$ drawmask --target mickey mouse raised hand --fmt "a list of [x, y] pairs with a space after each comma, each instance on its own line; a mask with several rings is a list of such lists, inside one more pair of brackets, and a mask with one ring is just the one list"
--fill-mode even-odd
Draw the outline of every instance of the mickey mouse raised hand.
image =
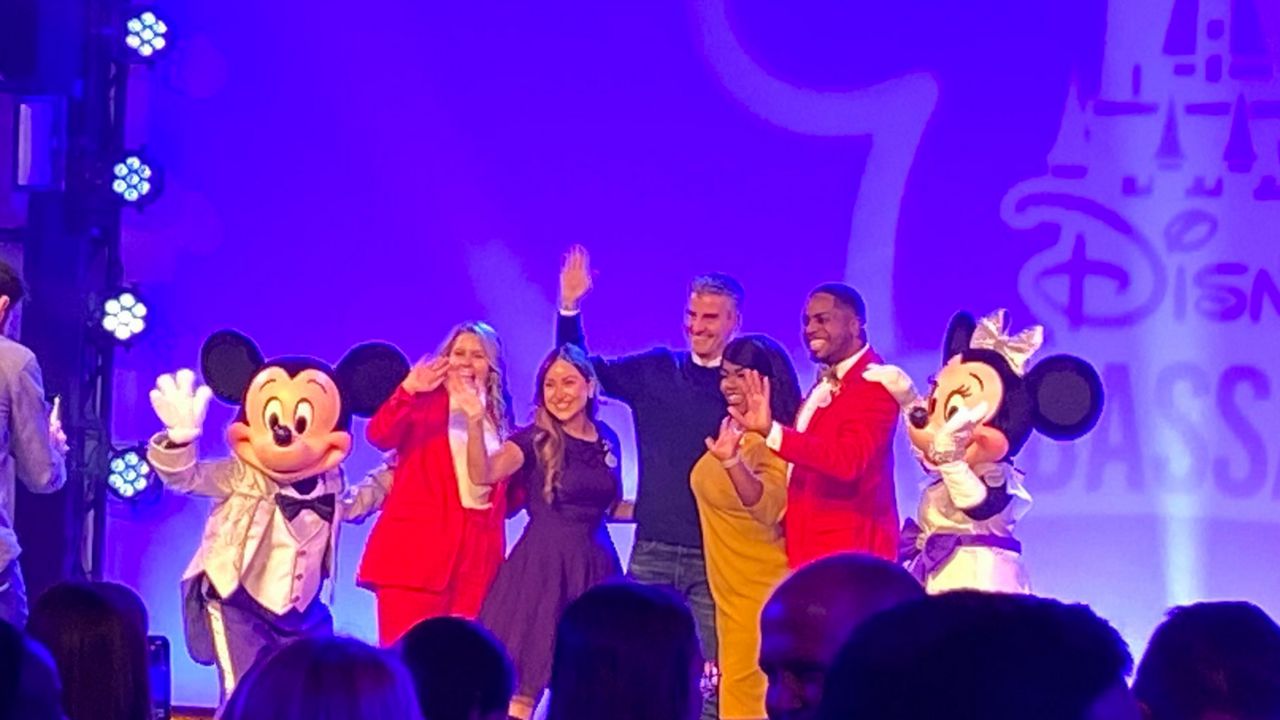
[[1011, 461], [1035, 430], [1057, 441], [1080, 438], [1094, 426], [1103, 408], [1103, 388], [1096, 370], [1084, 360], [1068, 355], [1054, 355], [1028, 369], [1027, 364], [1042, 342], [1042, 329], [1036, 326], [1011, 336], [1005, 331], [1005, 313], [1001, 309], [976, 322], [969, 313], [954, 316], [946, 335], [943, 363], [926, 398], [919, 397], [906, 373], [893, 366], [870, 367], [863, 377], [882, 384], [905, 411], [910, 442], [928, 477], [915, 521], [908, 520], [904, 528], [902, 559], [931, 593], [963, 588], [1028, 593], [1030, 586], [1021, 557], [1021, 544], [1013, 537], [1013, 527], [1030, 506], [1031, 499]]
[[202, 435], [203, 424], [212, 392], [209, 387], [202, 385], [196, 388], [194, 372], [183, 368], [174, 374], [163, 374], [157, 379], [155, 388], [150, 391], [150, 399], [153, 409], [166, 428], [165, 433], [169, 441], [175, 445], [187, 445]]

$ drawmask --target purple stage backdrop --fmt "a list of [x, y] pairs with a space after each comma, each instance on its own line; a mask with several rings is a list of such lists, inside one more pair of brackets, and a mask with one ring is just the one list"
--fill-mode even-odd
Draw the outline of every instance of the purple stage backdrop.
[[[371, 5], [170, 1], [157, 8], [172, 28], [173, 45], [130, 79], [130, 140], [165, 170], [165, 192], [156, 204], [125, 220], [125, 270], [154, 310], [150, 330], [118, 358], [114, 430], [120, 442], [142, 441], [159, 428], [145, 397], [157, 374], [194, 365], [204, 336], [234, 326], [256, 338], [267, 354], [309, 353], [333, 360], [359, 340], [386, 338], [415, 357], [435, 347], [448, 327], [463, 318], [487, 318], [504, 336], [519, 415], [527, 417], [534, 367], [551, 343], [557, 263], [568, 244], [588, 244], [600, 275], [583, 312], [593, 349], [614, 354], [679, 342], [684, 285], [694, 273], [722, 269], [746, 285], [745, 328], [774, 335], [794, 350], [803, 376], [812, 374], [798, 336], [804, 292], [821, 281], [846, 278], [868, 297], [872, 344], [922, 381], [937, 365], [941, 332], [953, 311], [1010, 308], [1015, 329], [1037, 321], [1047, 326], [1047, 350], [1079, 353], [1099, 365], [1110, 400], [1097, 431], [1074, 446], [1034, 439], [1020, 458], [1036, 503], [1021, 532], [1036, 588], [1042, 593], [1092, 603], [1140, 649], [1166, 605], [1204, 598], [1249, 598], [1280, 614], [1280, 577], [1271, 566], [1280, 544], [1280, 147], [1280, 5], [1262, 0], [1098, 0], [875, 3], [698, 0], [682, 3], [443, 4], [397, 1]], [[168, 495], [147, 506], [110, 505], [107, 572], [144, 594], [157, 631], [174, 637], [175, 700], [208, 703], [217, 696], [214, 673], [191, 664], [181, 646], [178, 583], [209, 511], [206, 501]], [[368, 527], [350, 527], [342, 535], [335, 610], [339, 631], [374, 638], [373, 598], [351, 581]], [[900, 438], [898, 493], [904, 515], [912, 513], [920, 479]], [[221, 455], [227, 407], [211, 411], [202, 451]], [[361, 437], [347, 467], [357, 477], [379, 460]], [[605, 417], [628, 435], [627, 409], [611, 404]], [[627, 441], [627, 485], [634, 489], [634, 450]], [[619, 550], [629, 552], [630, 529], [617, 527]]]

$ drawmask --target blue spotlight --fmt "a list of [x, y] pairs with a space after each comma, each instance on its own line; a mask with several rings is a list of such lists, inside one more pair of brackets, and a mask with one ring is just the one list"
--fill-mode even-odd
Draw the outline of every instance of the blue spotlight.
[[136, 446], [114, 451], [109, 459], [107, 481], [108, 488], [115, 497], [127, 501], [137, 500], [155, 485], [152, 469], [146, 460], [146, 446]]
[[126, 21], [127, 34], [124, 41], [126, 45], [144, 59], [149, 59], [157, 52], [163, 49], [167, 44], [165, 36], [168, 30], [166, 24], [150, 11], [146, 11]]
[[154, 173], [151, 167], [147, 164], [136, 154], [130, 154], [113, 166], [111, 188], [120, 198], [129, 203], [137, 203], [152, 193], [154, 189], [152, 178]]

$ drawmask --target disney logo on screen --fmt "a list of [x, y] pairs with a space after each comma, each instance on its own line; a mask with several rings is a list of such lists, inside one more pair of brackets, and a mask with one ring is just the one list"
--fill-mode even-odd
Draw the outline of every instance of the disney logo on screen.
[[1174, 320], [1226, 323], [1247, 320], [1253, 323], [1280, 318], [1280, 288], [1275, 277], [1280, 270], [1237, 260], [1213, 257], [1211, 249], [1220, 227], [1217, 215], [1199, 208], [1182, 209], [1164, 221], [1155, 241], [1118, 211], [1091, 198], [1063, 192], [1037, 191], [1009, 196], [1004, 215], [1013, 227], [1030, 229], [1046, 223], [1059, 227], [1058, 241], [1029, 260], [1020, 271], [1019, 290], [1027, 304], [1044, 317], [1059, 316], [1069, 328], [1136, 326], [1160, 311], [1171, 312]]

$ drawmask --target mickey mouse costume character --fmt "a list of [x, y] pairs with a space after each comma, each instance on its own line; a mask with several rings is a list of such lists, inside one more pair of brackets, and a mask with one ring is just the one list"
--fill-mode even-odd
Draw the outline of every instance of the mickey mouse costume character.
[[[166, 430], [151, 438], [147, 460], [171, 490], [215, 498], [216, 504], [206, 524], [201, 544], [183, 576], [184, 622], [189, 653], [197, 663], [217, 665], [223, 701], [260, 652], [301, 636], [332, 634], [332, 616], [319, 594], [324, 581], [333, 574], [339, 524], [348, 507], [338, 499], [345, 489], [341, 464], [351, 451], [351, 416], [370, 416], [408, 373], [408, 361], [398, 349], [385, 343], [365, 343], [350, 350], [335, 367], [310, 357], [283, 357], [266, 362], [254, 341], [229, 329], [208, 337], [201, 351], [202, 374], [208, 385], [196, 388], [191, 370], [160, 376], [149, 397]], [[211, 395], [241, 408], [226, 433], [233, 457], [199, 462], [196, 446]]]
[[1067, 354], [1045, 358], [1028, 371], [1027, 362], [1043, 343], [1043, 329], [1036, 325], [1010, 338], [1006, 333], [1005, 310], [998, 310], [976, 323], [969, 313], [955, 314], [948, 328], [941, 371], [936, 375], [928, 398], [919, 398], [909, 377], [900, 368], [885, 365], [869, 367], [863, 377], [883, 384], [905, 410], [910, 441], [929, 478], [918, 509], [918, 520], [904, 523], [901, 559], [931, 594], [960, 589], [1027, 593], [1031, 589], [1013, 528], [1032, 502], [1012, 461], [1034, 430], [1058, 441], [1082, 437], [1095, 425], [1103, 407], [1103, 387], [1097, 371], [1084, 360]]

